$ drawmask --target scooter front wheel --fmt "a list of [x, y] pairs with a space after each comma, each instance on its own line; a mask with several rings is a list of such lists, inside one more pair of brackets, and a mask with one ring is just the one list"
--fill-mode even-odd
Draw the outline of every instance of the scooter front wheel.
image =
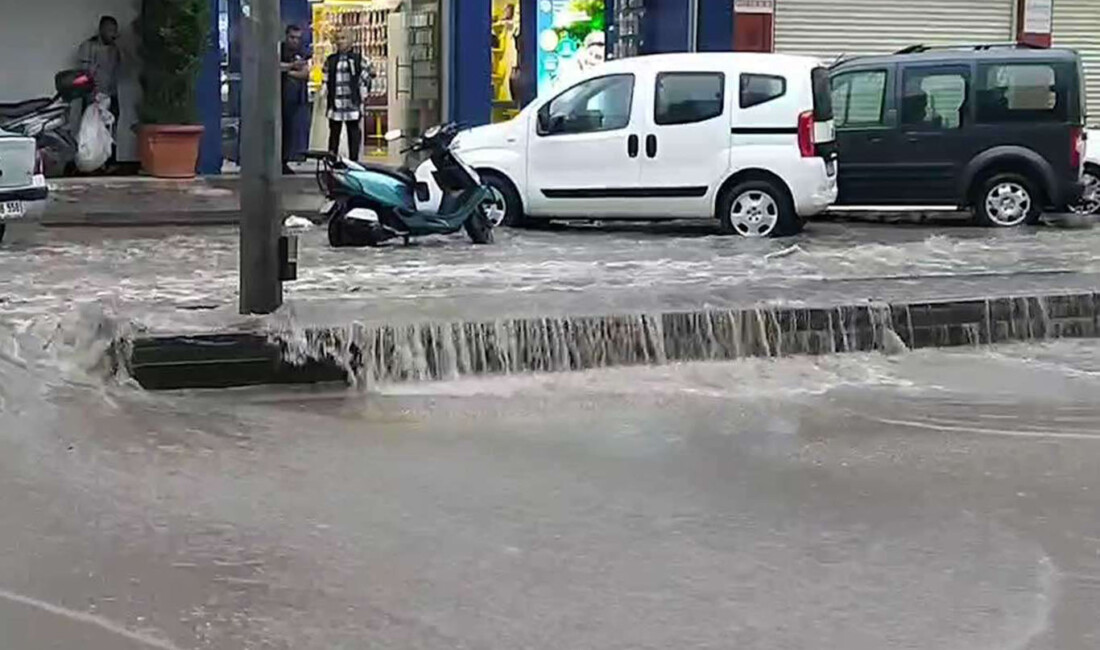
[[493, 228], [487, 217], [479, 209], [466, 220], [464, 227], [468, 236], [474, 244], [481, 245], [492, 244], [494, 241], [494, 235]]

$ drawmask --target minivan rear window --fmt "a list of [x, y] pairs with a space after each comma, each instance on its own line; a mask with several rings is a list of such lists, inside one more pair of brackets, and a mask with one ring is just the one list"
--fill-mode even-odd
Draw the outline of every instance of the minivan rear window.
[[823, 122], [832, 120], [834, 116], [833, 110], [830, 78], [828, 70], [821, 67], [812, 69], [812, 84], [815, 122]]
[[977, 85], [977, 121], [983, 123], [1032, 122], [1036, 121], [1065, 122], [1070, 119], [1070, 110], [1075, 101], [1071, 97], [1069, 78], [1076, 67], [1047, 63], [1029, 63], [998, 63], [979, 66]]

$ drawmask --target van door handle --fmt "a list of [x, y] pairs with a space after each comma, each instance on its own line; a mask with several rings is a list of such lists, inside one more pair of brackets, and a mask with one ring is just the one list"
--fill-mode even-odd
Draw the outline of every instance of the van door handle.
[[879, 135], [871, 135], [867, 137], [867, 142], [875, 144], [883, 142], [883, 137]]
[[627, 145], [628, 153], [629, 158], [636, 158], [639, 153], [639, 137], [635, 134], [633, 134], [628, 137]]
[[646, 153], [649, 158], [655, 158], [657, 154], [657, 137], [651, 134], [646, 137]]

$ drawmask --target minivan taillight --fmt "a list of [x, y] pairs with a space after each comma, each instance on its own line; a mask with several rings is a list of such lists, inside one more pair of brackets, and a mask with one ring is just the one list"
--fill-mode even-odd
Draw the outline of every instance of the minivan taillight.
[[1082, 127], [1074, 127], [1071, 131], [1071, 168], [1081, 170], [1086, 150], [1086, 141], [1087, 135], [1085, 131]]
[[813, 111], [807, 111], [800, 114], [798, 118], [798, 125], [797, 129], [799, 150], [803, 158], [817, 157], [815, 138], [815, 119]]

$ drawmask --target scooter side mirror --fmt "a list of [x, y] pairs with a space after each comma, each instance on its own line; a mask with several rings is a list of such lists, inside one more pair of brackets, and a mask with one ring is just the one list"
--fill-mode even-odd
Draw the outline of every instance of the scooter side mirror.
[[403, 131], [398, 129], [394, 129], [386, 132], [383, 138], [388, 142], [393, 142], [402, 139], [404, 136]]

